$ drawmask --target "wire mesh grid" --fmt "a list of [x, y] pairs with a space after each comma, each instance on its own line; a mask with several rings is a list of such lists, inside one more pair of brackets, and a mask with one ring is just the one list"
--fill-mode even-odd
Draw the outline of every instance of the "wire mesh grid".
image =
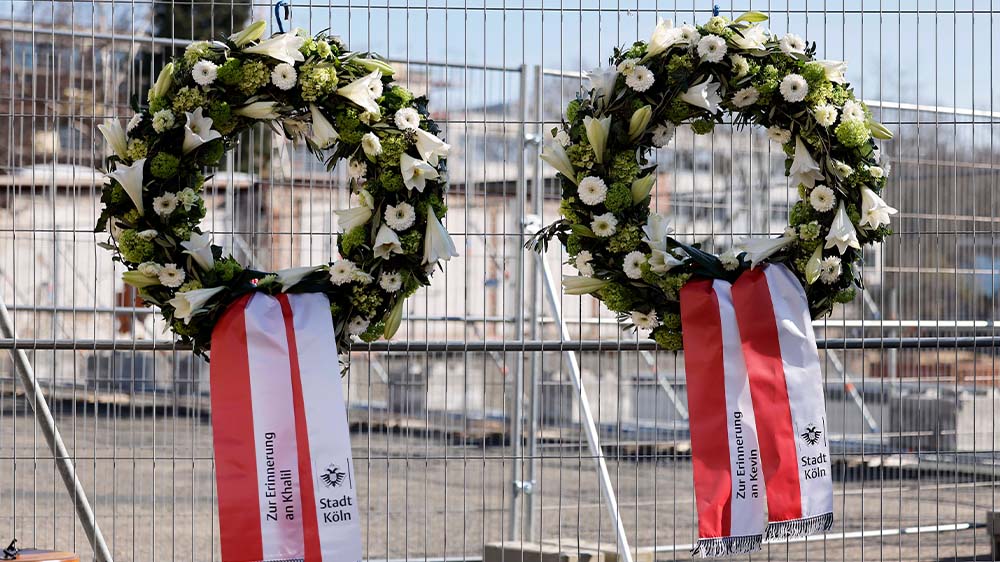
[[[584, 71], [606, 61], [613, 47], [647, 37], [658, 17], [698, 23], [711, 16], [711, 2], [652, 0], [329, 1], [292, 3], [290, 25], [340, 34], [353, 49], [380, 52], [396, 62], [402, 83], [431, 99], [431, 109], [452, 146], [448, 224], [463, 254], [410, 302], [396, 343], [353, 348], [344, 382], [353, 439], [366, 559], [502, 560], [540, 544], [582, 557], [615, 552], [619, 543], [587, 436], [580, 392], [571, 382], [577, 360], [624, 531], [638, 560], [686, 559], [696, 531], [682, 356], [658, 351], [639, 335], [619, 332], [613, 316], [592, 300], [557, 293], [565, 255], [553, 247], [542, 261], [521, 249], [528, 232], [558, 215], [554, 174], [537, 160], [540, 142], [582, 85]], [[794, 31], [817, 43], [819, 56], [850, 61], [849, 80], [897, 138], [882, 148], [893, 169], [886, 198], [901, 211], [889, 242], [866, 252], [865, 293], [816, 324], [824, 365], [834, 462], [836, 525], [825, 537], [768, 544], [756, 560], [991, 560], [985, 513], [996, 510], [996, 433], [997, 147], [996, 9], [986, 1], [720, 1], [724, 16], [752, 9], [767, 12], [774, 32]], [[220, 560], [206, 366], [163, 334], [162, 322], [137, 304], [91, 228], [98, 213], [103, 145], [95, 126], [106, 117], [129, 118], [129, 97], [146, 89], [159, 66], [190, 39], [229, 33], [255, 15], [275, 22], [271, 4], [232, 1], [14, 2], [0, 3], [0, 295], [13, 317], [14, 337], [0, 338], [0, 348], [24, 350], [52, 408], [105, 538], [117, 560]], [[326, 261], [336, 252], [336, 209], [348, 206], [345, 178], [262, 129], [246, 137], [208, 184], [208, 228], [239, 260], [263, 270]], [[709, 137], [683, 132], [661, 152], [653, 205], [673, 216], [680, 236], [715, 247], [744, 236], [781, 232], [796, 194], [784, 177], [783, 154], [757, 132], [721, 126]], [[25, 543], [94, 555], [62, 482], [10, 359], [0, 368], [0, 531]], [[569, 332], [559, 330], [557, 302]]]

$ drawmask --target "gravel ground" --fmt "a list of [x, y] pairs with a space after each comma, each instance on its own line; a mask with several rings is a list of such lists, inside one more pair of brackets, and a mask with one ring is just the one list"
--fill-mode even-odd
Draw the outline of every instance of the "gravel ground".
[[[100, 417], [91, 414], [64, 417], [61, 426], [94, 504], [104, 532], [118, 561], [219, 561], [209, 424], [194, 417]], [[481, 558], [484, 544], [508, 538], [511, 461], [509, 448], [448, 445], [440, 440], [362, 432], [353, 436], [366, 551], [368, 559]], [[984, 521], [986, 511], [1000, 504], [995, 484], [926, 474], [919, 478], [836, 482], [836, 532], [866, 532], [878, 536], [770, 545], [752, 560], [989, 560], [989, 545], [984, 529], [898, 535], [896, 529]], [[0, 415], [0, 541], [16, 534], [22, 545], [90, 552], [85, 536], [73, 519], [73, 508], [31, 416]], [[689, 460], [665, 457], [654, 462], [608, 461], [632, 546], [660, 548], [656, 560], [688, 560], [695, 519]], [[535, 496], [535, 536], [572, 548], [578, 544], [614, 544], [614, 536], [602, 502], [592, 459], [576, 447], [542, 448]]]

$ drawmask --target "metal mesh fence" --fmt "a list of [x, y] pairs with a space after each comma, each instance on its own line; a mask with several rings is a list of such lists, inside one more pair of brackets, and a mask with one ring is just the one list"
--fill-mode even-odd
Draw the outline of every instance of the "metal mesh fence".
[[[462, 253], [430, 287], [410, 299], [396, 342], [354, 347], [344, 383], [354, 446], [366, 559], [514, 560], [513, 549], [539, 543], [581, 557], [616, 551], [619, 524], [639, 560], [687, 559], [696, 530], [682, 355], [658, 351], [636, 334], [619, 332], [614, 316], [592, 299], [564, 296], [557, 290], [565, 256], [555, 247], [541, 260], [521, 249], [531, 231], [558, 215], [558, 193], [552, 172], [538, 161], [540, 142], [579, 89], [584, 71], [606, 61], [613, 47], [647, 37], [658, 17], [699, 23], [711, 16], [711, 2], [652, 0], [334, 0], [292, 3], [290, 25], [340, 34], [352, 49], [380, 52], [396, 62], [400, 82], [431, 99], [430, 107], [451, 146], [448, 225]], [[866, 251], [865, 293], [816, 324], [824, 363], [835, 482], [836, 528], [826, 536], [769, 544], [753, 560], [991, 560], [985, 513], [997, 510], [997, 263], [998, 93], [996, 33], [1000, 12], [988, 1], [761, 0], [720, 3], [725, 16], [751, 9], [767, 12], [774, 32], [794, 31], [817, 43], [820, 57], [849, 61], [849, 81], [897, 137], [882, 148], [893, 169], [886, 200], [900, 211], [888, 243]], [[107, 117], [129, 118], [129, 97], [145, 90], [160, 66], [191, 39], [227, 34], [254, 16], [275, 20], [271, 3], [226, 1], [36, 2], [0, 1], [0, 296], [13, 317], [14, 337], [0, 338], [0, 349], [23, 349], [47, 397], [102, 530], [116, 560], [220, 560], [206, 365], [165, 336], [161, 320], [136, 303], [92, 228], [98, 212], [104, 146], [95, 126]], [[336, 210], [348, 206], [346, 176], [261, 129], [246, 137], [208, 184], [206, 229], [244, 264], [268, 270], [329, 261], [336, 251]], [[680, 236], [712, 246], [750, 235], [782, 232], [796, 193], [784, 176], [784, 155], [759, 132], [722, 125], [707, 137], [680, 131], [673, 144], [657, 153], [658, 177], [652, 204], [673, 216]], [[16, 374], [13, 358], [0, 363], [0, 539], [17, 536], [21, 544], [93, 553], [57, 470]], [[597, 448], [587, 438], [588, 409], [596, 421]], [[618, 522], [609, 511], [608, 490], [616, 494]], [[595, 461], [606, 460], [606, 488]]]

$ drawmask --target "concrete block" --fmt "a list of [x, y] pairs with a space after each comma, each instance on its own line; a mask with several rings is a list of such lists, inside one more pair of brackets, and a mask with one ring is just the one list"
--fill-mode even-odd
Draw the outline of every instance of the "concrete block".
[[487, 544], [484, 548], [483, 562], [610, 562], [605, 557], [605, 553], [598, 550], [587, 549], [582, 547], [577, 548], [576, 544], [557, 544], [550, 541], [541, 543], [514, 541]]
[[990, 511], [986, 513], [986, 529], [990, 540], [992, 559], [996, 560], [1000, 559], [1000, 512], [994, 511]]

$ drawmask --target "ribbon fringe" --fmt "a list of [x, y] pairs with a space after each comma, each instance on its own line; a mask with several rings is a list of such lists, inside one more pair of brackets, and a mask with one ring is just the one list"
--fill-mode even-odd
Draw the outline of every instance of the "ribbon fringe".
[[695, 547], [691, 553], [693, 557], [706, 558], [712, 558], [752, 553], [761, 549], [762, 541], [762, 535], [750, 535], [746, 536], [739, 536], [699, 539]]
[[795, 537], [802, 537], [829, 531], [833, 525], [833, 513], [829, 512], [824, 514], [806, 518], [775, 522], [770, 522], [765, 530], [764, 537], [766, 541], [777, 540]]

